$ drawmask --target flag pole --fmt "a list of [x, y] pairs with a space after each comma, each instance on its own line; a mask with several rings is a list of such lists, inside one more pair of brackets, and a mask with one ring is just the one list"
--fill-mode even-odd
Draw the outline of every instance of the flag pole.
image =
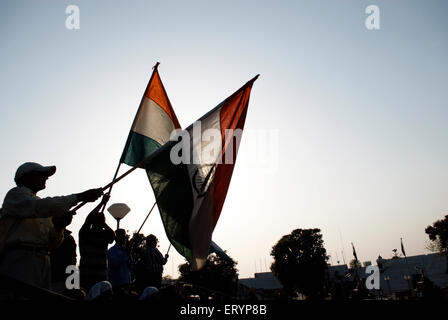
[[172, 245], [171, 242], [167, 251], [166, 255], [168, 255], [169, 252]]
[[140, 233], [141, 230], [149, 216], [154, 208], [156, 204], [156, 203], [155, 201], [152, 207], [146, 217], [142, 224], [138, 230], [137, 233]]
[[412, 294], [412, 284], [411, 280], [412, 280], [411, 274], [408, 263], [407, 258], [407, 256], [405, 252], [402, 238], [400, 238], [401, 246], [401, 250], [405, 258], [405, 262], [408, 274], [406, 279], [408, 283], [409, 291], [410, 289], [410, 294]]
[[[121, 161], [119, 161], [119, 163], [115, 172], [114, 176], [112, 180], [113, 181], [115, 180], [118, 174], [119, 170], [121, 166]], [[109, 194], [110, 196], [112, 189], [113, 185], [112, 184], [107, 192], [107, 194]], [[103, 213], [107, 203], [104, 203], [104, 204], [101, 210], [99, 211], [102, 213]]]
[[[120, 176], [116, 178], [111, 182], [105, 186], [101, 188], [103, 192], [104, 191], [113, 185], [121, 180], [135, 170], [140, 167], [146, 162], [150, 160], [154, 155], [159, 153], [157, 151], [161, 150], [163, 148], [161, 148], [156, 151], [150, 154], [150, 155], [139, 162], [133, 167], [124, 173]], [[75, 211], [79, 209], [84, 206], [87, 202], [82, 202], [73, 209], [70, 211]]]
[[[148, 83], [144, 92], [142, 96], [140, 104], [136, 114], [134, 118], [133, 124], [132, 124], [131, 129], [132, 131], [132, 128], [138, 115], [140, 108], [143, 103], [145, 96], [146, 93], [151, 82], [153, 78], [154, 72], [153, 72]], [[115, 180], [117, 176], [122, 163], [121, 158], [120, 160], [112, 180], [113, 181]], [[160, 63], [158, 61], [152, 69], [156, 71]], [[113, 187], [113, 183], [112, 186], [111, 184], [107, 193], [110, 195]], [[106, 205], [104, 205], [101, 212], [103, 212], [105, 208]], [[125, 147], [125, 149], [128, 142], [127, 140]], [[129, 139], [130, 135], [129, 137], [128, 135], [128, 141]]]
[[103, 191], [121, 180], [129, 174], [138, 168], [141, 168], [145, 163], [151, 159], [160, 152], [163, 148], [159, 148], [159, 149], [155, 151], [145, 158], [139, 162], [134, 166], [130, 169], [117, 178], [102, 188]]
[[360, 280], [358, 269], [359, 260], [358, 259], [355, 247], [354, 246], [352, 241], [351, 243], [353, 251], [353, 255], [355, 259], [355, 274], [358, 287], [359, 286]]

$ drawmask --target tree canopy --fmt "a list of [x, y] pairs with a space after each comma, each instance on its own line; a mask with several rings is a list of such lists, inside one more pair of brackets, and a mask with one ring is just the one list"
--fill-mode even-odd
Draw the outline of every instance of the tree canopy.
[[293, 294], [296, 292], [303, 294], [310, 299], [322, 297], [325, 291], [325, 285], [328, 256], [323, 245], [322, 235], [319, 228], [313, 229], [298, 229], [294, 230], [289, 234], [282, 237], [272, 249], [271, 254], [274, 258], [274, 262], [271, 267], [272, 272], [279, 280], [288, 294]]
[[435, 246], [440, 253], [444, 254], [448, 254], [448, 215], [446, 215], [444, 219], [435, 221], [432, 226], [428, 226], [425, 230], [425, 233], [428, 234], [430, 240], [435, 243]]
[[428, 246], [431, 250], [436, 251], [447, 256], [447, 268], [446, 272], [448, 273], [448, 215], [446, 215], [444, 219], [438, 220], [434, 222], [432, 226], [428, 226], [425, 230], [425, 233], [428, 234], [430, 241], [431, 239], [432, 245]]
[[360, 268], [362, 267], [361, 263], [357, 260], [356, 259], [352, 259], [349, 263], [349, 267], [352, 269]]
[[230, 258], [230, 260], [224, 259], [217, 255], [212, 254], [207, 257], [206, 263], [199, 271], [193, 271], [189, 263], [185, 263], [179, 266], [180, 275], [179, 280], [195, 285], [197, 285], [208, 289], [218, 291], [233, 296], [236, 294], [237, 287], [238, 271], [236, 267], [237, 262]]

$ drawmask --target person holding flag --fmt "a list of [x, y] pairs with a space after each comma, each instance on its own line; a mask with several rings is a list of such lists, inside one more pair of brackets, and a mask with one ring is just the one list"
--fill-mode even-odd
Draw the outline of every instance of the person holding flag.
[[157, 247], [158, 240], [156, 236], [151, 234], [146, 237], [145, 265], [147, 273], [147, 282], [145, 287], [151, 286], [160, 289], [161, 285], [163, 271], [163, 267], [167, 262], [169, 256], [167, 252], [164, 257]]
[[65, 196], [38, 198], [37, 192], [46, 189], [46, 180], [56, 172], [56, 166], [45, 166], [32, 162], [26, 162], [17, 169], [15, 176], [16, 187], [12, 188], [5, 196], [0, 217], [0, 273], [28, 284], [47, 289], [51, 289], [50, 262], [49, 251], [59, 246], [62, 242], [65, 227], [71, 223], [74, 212], [68, 211], [79, 202], [94, 202], [102, 195], [102, 189], [91, 189], [81, 193]]
[[105, 206], [109, 199], [109, 195], [105, 194], [101, 202], [87, 216], [83, 225], [79, 231], [80, 267], [79, 265], [81, 287], [88, 292], [92, 286], [99, 282], [109, 280], [108, 269], [107, 249], [109, 244], [113, 243], [116, 237], [115, 233], [106, 223], [104, 213], [101, 212], [101, 208]]

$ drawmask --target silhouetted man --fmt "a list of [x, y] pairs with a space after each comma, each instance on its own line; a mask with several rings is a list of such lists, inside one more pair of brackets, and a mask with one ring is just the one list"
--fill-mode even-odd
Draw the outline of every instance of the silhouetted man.
[[109, 196], [105, 195], [102, 201], [87, 217], [79, 232], [80, 264], [80, 277], [81, 287], [83, 288], [88, 292], [92, 286], [99, 282], [108, 280], [108, 273], [107, 252], [108, 244], [112, 244], [115, 239], [115, 233], [105, 222], [105, 215], [99, 210], [107, 203]]
[[115, 245], [110, 248], [108, 252], [108, 263], [109, 279], [114, 289], [114, 293], [121, 289], [128, 290], [131, 282], [131, 259], [127, 251], [126, 246], [126, 233], [124, 229], [119, 229], [115, 231], [116, 235], [116, 241]]
[[145, 286], [152, 286], [160, 289], [161, 285], [163, 271], [163, 267], [166, 263], [169, 256], [167, 253], [164, 257], [161, 253], [157, 248], [158, 240], [155, 235], [151, 234], [146, 238], [146, 269], [148, 278], [148, 282]]
[[51, 262], [51, 273], [52, 289], [58, 293], [62, 293], [67, 290], [65, 282], [68, 275], [66, 272], [67, 267], [71, 265], [76, 266], [77, 262], [77, 255], [76, 250], [77, 246], [75, 240], [71, 234], [72, 232], [66, 229], [64, 231], [64, 238], [62, 243], [59, 247], [52, 250], [50, 254]]
[[51, 284], [49, 251], [61, 244], [65, 227], [71, 223], [73, 213], [68, 210], [79, 202], [93, 202], [102, 195], [102, 189], [92, 189], [78, 194], [56, 197], [39, 198], [36, 194], [41, 190], [45, 189], [47, 179], [55, 173], [57, 167], [53, 166], [45, 167], [36, 163], [28, 162], [21, 165], [17, 170], [15, 176], [16, 187], [10, 190], [5, 197], [0, 218], [0, 273], [35, 286], [49, 289]]

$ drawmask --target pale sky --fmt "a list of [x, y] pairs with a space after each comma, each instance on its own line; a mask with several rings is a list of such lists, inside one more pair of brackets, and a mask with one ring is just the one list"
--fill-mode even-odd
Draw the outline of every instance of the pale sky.
[[[253, 276], [254, 271], [266, 271], [271, 262], [270, 249], [281, 237], [297, 228], [321, 228], [331, 263], [336, 264], [336, 254], [342, 263], [342, 249], [347, 263], [352, 259], [350, 242], [354, 243], [361, 261], [374, 261], [379, 254], [388, 259], [403, 237], [407, 255], [427, 253], [425, 227], [448, 213], [448, 107], [447, 103], [448, 45], [448, 2], [442, 0], [350, 1], [257, 1], [253, 0], [215, 1], [30, 1], [8, 0], [0, 2], [0, 94], [1, 98], [0, 139], [0, 194], [2, 198], [14, 184], [13, 177], [18, 166], [27, 160], [58, 167], [40, 196], [66, 195], [105, 185], [112, 179], [143, 92], [156, 62], [160, 62], [159, 72], [181, 125], [185, 128], [257, 74], [261, 76], [254, 84], [239, 155], [225, 204], [213, 236], [214, 240], [237, 261], [240, 277]], [[120, 224], [131, 232], [137, 230], [154, 202], [154, 196], [144, 170], [137, 170], [114, 187], [110, 203], [126, 202], [132, 210]], [[160, 250], [165, 253], [169, 244], [156, 208], [143, 229], [144, 234], [154, 233], [160, 238]], [[67, 5], [76, 4], [80, 10], [80, 30], [68, 30], [65, 25]], [[365, 25], [367, 6], [374, 4], [380, 9], [380, 30], [368, 30]], [[164, 273], [177, 276], [177, 267], [184, 259], [173, 250]], [[93, 203], [80, 210], [69, 228], [76, 235]], [[115, 221], [107, 213], [107, 222], [115, 229]]]

